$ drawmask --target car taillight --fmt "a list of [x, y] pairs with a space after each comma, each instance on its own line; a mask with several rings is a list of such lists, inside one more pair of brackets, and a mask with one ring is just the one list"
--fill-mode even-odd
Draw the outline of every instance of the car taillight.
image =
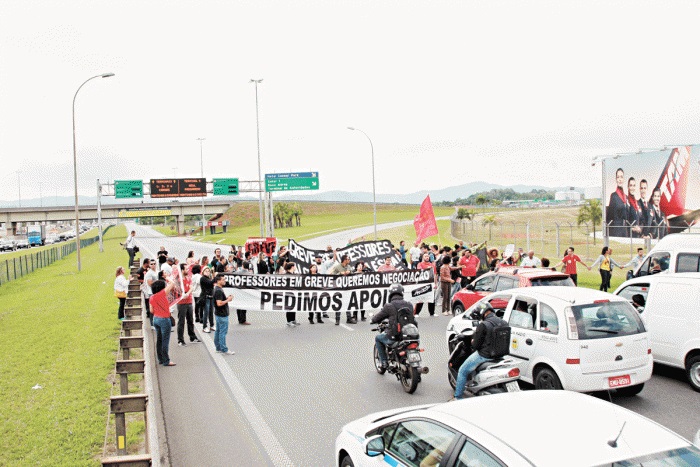
[[605, 303], [609, 303], [609, 299], [603, 299], [599, 300], [594, 300], [594, 302], [592, 303], [596, 304]]
[[418, 343], [414, 343], [416, 342], [409, 344], [407, 347], [407, 349], [411, 349], [412, 350], [417, 348], [418, 347]]
[[518, 377], [520, 374], [520, 372], [518, 368], [512, 368], [508, 373], [508, 377]]
[[580, 364], [580, 359], [578, 358], [569, 358], [571, 359], [566, 359], [566, 364]]
[[578, 340], [578, 330], [576, 320], [571, 307], [565, 307], [564, 313], [567, 319], [568, 323], [568, 338], [572, 340]]

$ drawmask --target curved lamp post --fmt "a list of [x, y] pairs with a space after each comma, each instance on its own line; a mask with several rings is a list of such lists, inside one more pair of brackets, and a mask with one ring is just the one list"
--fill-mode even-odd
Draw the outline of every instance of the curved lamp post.
[[[73, 154], [74, 176], [75, 215], [76, 242], [77, 264], [78, 271], [80, 272], [81, 268], [80, 243], [79, 208], [78, 194], [77, 175], [77, 160], [76, 141], [75, 118], [75, 104], [77, 96], [81, 88], [89, 81], [96, 78], [106, 78], [114, 76], [114, 73], [104, 73], [106, 74], [97, 75], [90, 78], [81, 84], [74, 95], [72, 111], [73, 129]], [[130, 268], [133, 265], [129, 265]]]
[[264, 80], [262, 79], [250, 79], [249, 83], [255, 83], [256, 114], [257, 144], [258, 168], [259, 190], [259, 207], [260, 229], [260, 236], [264, 238], [263, 217], [263, 202], [262, 198], [263, 184], [261, 172], [260, 146], [259, 125], [258, 95], [258, 84]]
[[369, 136], [363, 131], [357, 128], [351, 127], [347, 127], [349, 130], [361, 132], [368, 140], [370, 144], [371, 148], [372, 174], [373, 196], [373, 203], [374, 225], [374, 237], [377, 241], [377, 225], [376, 202], [375, 174], [374, 154], [372, 141]]

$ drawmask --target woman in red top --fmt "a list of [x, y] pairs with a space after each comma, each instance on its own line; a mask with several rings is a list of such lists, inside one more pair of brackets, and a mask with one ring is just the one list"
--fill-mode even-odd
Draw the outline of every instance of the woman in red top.
[[[433, 270], [435, 281], [435, 286], [437, 286], [437, 273], [436, 268], [434, 264], [430, 262], [430, 257], [428, 253], [423, 254], [423, 261], [417, 264], [417, 269], [425, 269], [432, 268]], [[434, 316], [435, 310], [434, 295], [433, 297], [433, 301], [428, 303], [428, 311], [430, 316]], [[414, 313], [417, 317], [421, 312], [423, 305], [423, 301], [416, 304]]]
[[175, 366], [175, 363], [170, 361], [168, 351], [171, 331], [170, 304], [168, 301], [167, 296], [174, 287], [172, 280], [169, 280], [167, 286], [164, 280], [159, 280], [152, 283], [151, 287], [153, 294], [149, 300], [153, 317], [153, 324], [156, 330], [157, 338], [156, 346], [157, 352], [158, 362], [165, 366]]

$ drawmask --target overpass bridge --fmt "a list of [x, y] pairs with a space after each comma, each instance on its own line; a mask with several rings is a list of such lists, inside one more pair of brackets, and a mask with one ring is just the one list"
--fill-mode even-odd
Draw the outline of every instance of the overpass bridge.
[[[201, 201], [194, 201], [146, 202], [117, 204], [85, 205], [79, 206], [79, 220], [84, 221], [91, 221], [99, 218], [106, 219], [125, 219], [143, 217], [175, 216], [177, 220], [178, 235], [183, 233], [185, 216], [193, 215], [202, 216], [203, 210], [205, 218], [223, 214], [233, 203], [229, 200], [213, 200], [204, 200], [204, 210]], [[75, 205], [71, 206], [37, 207], [0, 208], [0, 223], [4, 223], [9, 233], [16, 235], [18, 227], [21, 227], [22, 223], [32, 224], [46, 222], [71, 222], [75, 220]]]

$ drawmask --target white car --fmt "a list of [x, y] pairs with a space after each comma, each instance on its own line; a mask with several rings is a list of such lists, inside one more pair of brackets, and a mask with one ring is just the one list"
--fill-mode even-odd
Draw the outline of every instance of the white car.
[[466, 467], [527, 466], [561, 466], [700, 465], [700, 450], [681, 436], [638, 414], [595, 397], [568, 391], [527, 391], [470, 398], [442, 404], [401, 408], [369, 415], [345, 425], [335, 444], [335, 465], [343, 467], [415, 466]]
[[[537, 389], [564, 389], [587, 392], [616, 389], [619, 394], [632, 396], [638, 394], [652, 375], [653, 361], [648, 333], [636, 310], [624, 298], [586, 288], [568, 287], [529, 287], [497, 292], [479, 301], [490, 303], [496, 311], [511, 327], [510, 355], [520, 359], [521, 380], [535, 385]], [[464, 313], [453, 318], [448, 325], [447, 336], [474, 327], [478, 323], [471, 321], [471, 308]]]
[[[637, 299], [640, 303], [635, 304], [649, 332], [653, 358], [655, 362], [684, 369], [691, 387], [700, 393], [700, 273], [673, 273], [648, 275], [631, 279], [621, 284], [614, 293], [634, 303]], [[677, 255], [682, 258], [683, 253]]]

